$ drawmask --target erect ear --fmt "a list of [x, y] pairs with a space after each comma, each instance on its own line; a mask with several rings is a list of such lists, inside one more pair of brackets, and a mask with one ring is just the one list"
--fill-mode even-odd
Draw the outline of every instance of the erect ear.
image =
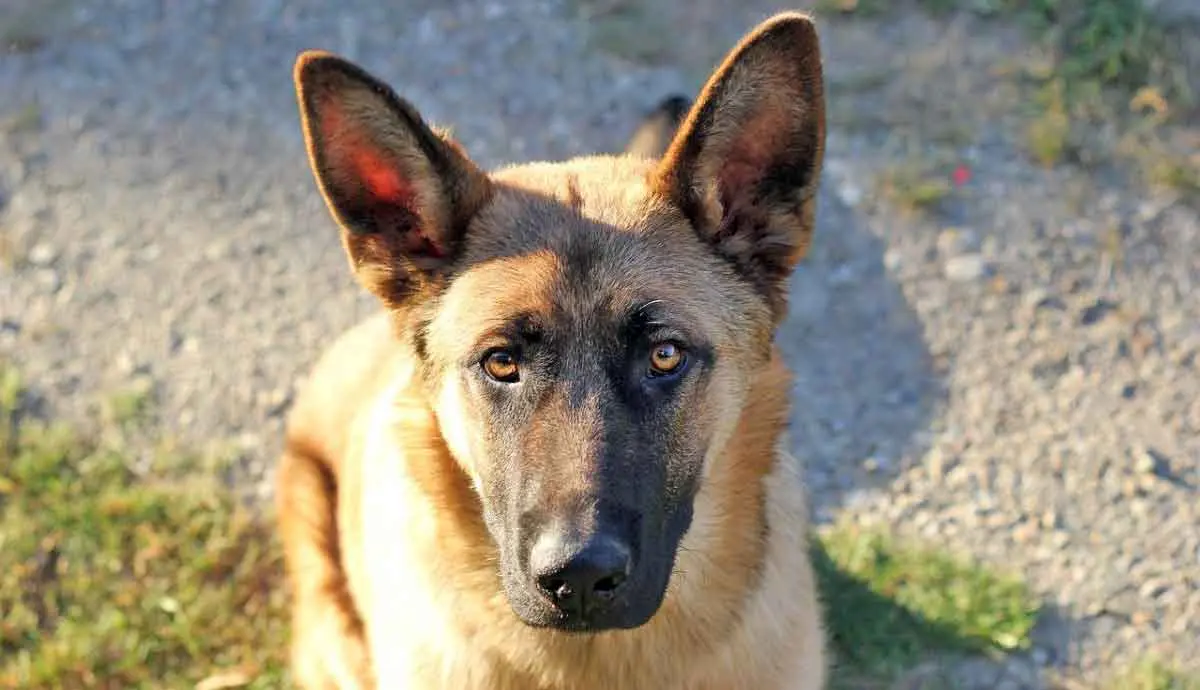
[[337, 56], [319, 51], [301, 53], [293, 70], [304, 136], [312, 170], [329, 210], [342, 229], [343, 244], [359, 281], [392, 307], [418, 291], [452, 264], [471, 218], [488, 200], [492, 188], [486, 175], [449, 138], [428, 127], [414, 107], [361, 68]]
[[768, 19], [743, 38], [711, 76], [668, 149], [654, 176], [656, 190], [684, 211], [702, 237], [765, 294], [779, 318], [784, 310], [787, 277], [807, 250], [813, 230], [817, 189], [823, 161], [825, 126], [822, 62], [817, 32], [808, 16], [788, 11]]

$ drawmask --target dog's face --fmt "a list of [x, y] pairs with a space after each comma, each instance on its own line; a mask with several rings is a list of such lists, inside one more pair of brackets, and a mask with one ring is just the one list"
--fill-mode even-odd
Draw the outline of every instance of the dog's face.
[[785, 310], [787, 277], [809, 244], [824, 141], [822, 77], [816, 33], [806, 17], [786, 13], [763, 24], [739, 44], [712, 77], [659, 161], [635, 156], [594, 157], [560, 164], [535, 164], [484, 174], [449, 138], [430, 129], [411, 106], [362, 70], [328, 54], [306, 53], [295, 68], [305, 133], [317, 181], [342, 231], [347, 253], [359, 279], [396, 313], [422, 366], [444, 439], [478, 493], [484, 522], [498, 549], [500, 581], [515, 613], [530, 625], [590, 632], [643, 625], [660, 609], [707, 465], [718, 461], [749, 393], [746, 383], [768, 362], [773, 331]]

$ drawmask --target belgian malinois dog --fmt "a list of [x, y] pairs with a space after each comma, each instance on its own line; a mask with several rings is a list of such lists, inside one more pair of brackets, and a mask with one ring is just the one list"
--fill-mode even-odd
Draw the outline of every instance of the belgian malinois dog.
[[814, 24], [805, 15], [785, 12], [766, 21], [740, 40], [694, 100], [670, 98], [641, 127], [625, 152], [483, 171], [448, 134], [429, 126], [411, 105], [361, 68], [326, 52], [301, 54], [293, 72], [311, 169], [343, 240], [353, 273], [385, 309], [342, 336], [320, 360], [293, 408], [277, 479], [277, 508], [294, 606], [292, 657], [295, 681], [308, 690], [817, 690], [826, 676], [820, 610], [808, 553], [808, 513], [799, 464], [784, 450], [791, 381], [773, 338], [786, 312], [789, 276], [811, 241], [825, 139], [822, 59]]

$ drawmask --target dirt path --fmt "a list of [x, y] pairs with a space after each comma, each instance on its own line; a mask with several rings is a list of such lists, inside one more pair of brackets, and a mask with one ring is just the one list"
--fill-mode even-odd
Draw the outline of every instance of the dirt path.
[[[819, 238], [812, 259], [795, 278], [793, 310], [783, 341], [797, 372], [795, 434], [798, 453], [807, 459], [819, 517], [878, 521], [1024, 572], [1054, 609], [1030, 654], [970, 671], [977, 687], [1039, 688], [1053, 675], [1102, 680], [1109, 669], [1153, 651], [1194, 664], [1200, 653], [1200, 308], [1200, 219], [1192, 206], [1064, 169], [1045, 170], [1032, 164], [1015, 139], [1011, 96], [994, 69], [1026, 45], [1018, 32], [970, 19], [908, 16], [822, 23], [831, 93], [831, 132]], [[269, 473], [293, 383], [325, 342], [374, 307], [350, 282], [337, 238], [304, 165], [289, 66], [298, 50], [320, 46], [352, 57], [387, 79], [435, 120], [451, 125], [472, 155], [489, 164], [611, 149], [623, 140], [639, 112], [671, 90], [693, 90], [716, 57], [770, 7], [715, 10], [716, 2], [653, 6], [529, 0], [382, 3], [275, 0], [48, 2], [36, 15], [3, 15], [7, 42], [22, 49], [0, 57], [0, 354], [13, 359], [52, 411], [80, 418], [103, 397], [144, 384], [156, 398], [161, 431], [188, 443], [234, 444], [243, 455], [249, 478]], [[894, 198], [909, 169], [927, 163], [970, 171], [924, 215], [903, 214]]]

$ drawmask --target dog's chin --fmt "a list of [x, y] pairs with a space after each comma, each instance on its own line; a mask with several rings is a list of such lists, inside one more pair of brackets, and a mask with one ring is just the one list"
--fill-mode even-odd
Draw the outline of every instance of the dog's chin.
[[519, 619], [528, 627], [578, 634], [596, 634], [605, 632], [636, 629], [648, 623], [658, 611], [658, 607], [653, 607], [638, 611], [630, 607], [622, 607], [591, 616], [587, 619], [565, 615], [552, 606], [527, 607], [514, 605], [512, 609]]

